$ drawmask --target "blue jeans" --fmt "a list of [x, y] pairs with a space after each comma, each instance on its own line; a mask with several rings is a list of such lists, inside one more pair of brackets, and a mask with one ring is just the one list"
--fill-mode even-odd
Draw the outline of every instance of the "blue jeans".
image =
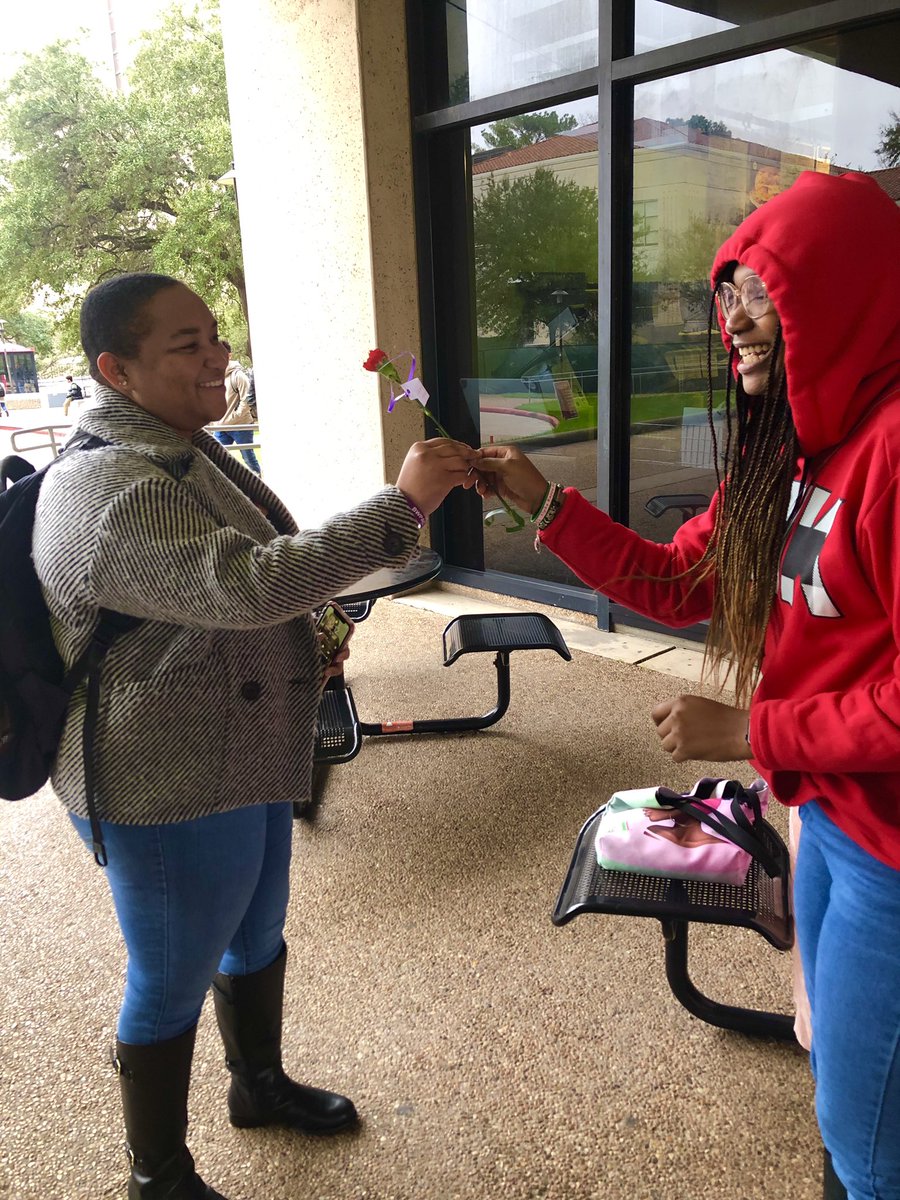
[[[227, 446], [233, 444], [240, 446], [252, 444], [254, 436], [252, 430], [237, 430], [233, 431], [215, 430], [214, 435], [220, 443]], [[244, 449], [240, 452], [246, 466], [257, 474], [261, 474], [261, 469], [257, 458], [253, 449]]]
[[[128, 955], [125, 993], [117, 1027], [120, 1041], [147, 1046], [179, 1035], [197, 1023], [206, 993], [217, 970], [234, 975], [250, 974], [271, 964], [281, 951], [288, 898], [293, 819], [291, 803], [255, 805], [190, 821], [154, 826], [101, 823], [109, 861], [106, 872]], [[72, 823], [89, 848], [91, 844], [89, 821], [72, 815]]]
[[816, 1111], [825, 1146], [832, 1155], [834, 1168], [852, 1200], [900, 1200], [900, 916], [900, 872], [887, 866], [860, 848], [831, 821], [814, 801], [799, 810], [803, 822], [794, 887], [798, 941], [812, 1013], [812, 1067], [816, 1083]]

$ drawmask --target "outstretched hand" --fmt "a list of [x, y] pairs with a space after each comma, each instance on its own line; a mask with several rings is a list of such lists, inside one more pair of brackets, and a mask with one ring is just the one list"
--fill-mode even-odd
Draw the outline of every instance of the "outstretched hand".
[[749, 712], [745, 709], [739, 709], [704, 697], [693, 695], [680, 695], [676, 699], [664, 702], [654, 707], [651, 714], [664, 750], [671, 754], [673, 761], [682, 762], [694, 759], [705, 761], [734, 761], [750, 759], [753, 755], [747, 738]]
[[414, 443], [408, 451], [397, 478], [397, 487], [427, 516], [436, 510], [454, 486], [461, 486], [468, 488], [474, 486], [474, 478], [470, 470], [476, 462], [476, 451], [463, 443], [445, 438], [436, 438]]
[[483, 497], [498, 495], [525, 513], [534, 513], [540, 505], [548, 489], [548, 481], [527, 457], [514, 447], [492, 445], [476, 451], [475, 469], [477, 473], [475, 485], [478, 494]]

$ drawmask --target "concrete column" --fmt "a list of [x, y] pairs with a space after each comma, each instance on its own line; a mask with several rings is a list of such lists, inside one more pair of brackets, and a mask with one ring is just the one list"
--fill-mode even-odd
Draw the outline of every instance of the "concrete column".
[[310, 526], [364, 498], [394, 478], [405, 448], [421, 433], [422, 419], [413, 411], [385, 418], [385, 399], [374, 376], [362, 372], [362, 361], [381, 336], [388, 353], [418, 346], [405, 31], [402, 0], [222, 0], [222, 22], [265, 477], [286, 502], [302, 526]]

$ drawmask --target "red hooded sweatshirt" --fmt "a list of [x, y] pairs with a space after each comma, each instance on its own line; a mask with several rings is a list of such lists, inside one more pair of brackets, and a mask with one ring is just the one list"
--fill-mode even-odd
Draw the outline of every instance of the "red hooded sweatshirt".
[[[728, 262], [747, 265], [763, 279], [782, 323], [789, 400], [806, 468], [805, 502], [791, 525], [782, 559], [780, 585], [768, 625], [761, 680], [751, 703], [750, 736], [756, 767], [782, 802], [795, 806], [815, 798], [840, 828], [878, 859], [900, 870], [900, 322], [900, 210], [870, 177], [853, 172], [837, 177], [805, 171], [788, 190], [766, 203], [740, 225], [715, 256], [713, 281]], [[676, 576], [700, 558], [712, 532], [715, 498], [709, 511], [682, 525], [669, 545], [650, 543], [591, 506], [575, 489], [567, 489], [566, 504], [541, 539], [588, 584], [636, 611], [676, 627], [710, 616], [712, 582], [687, 595], [690, 580], [661, 583], [634, 575]]]

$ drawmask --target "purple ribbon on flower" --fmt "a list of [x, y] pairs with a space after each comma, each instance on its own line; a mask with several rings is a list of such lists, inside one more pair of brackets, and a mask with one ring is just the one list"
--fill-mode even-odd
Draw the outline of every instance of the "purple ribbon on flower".
[[[394, 382], [389, 379], [390, 389], [390, 397], [388, 407], [388, 413], [392, 412], [397, 401], [401, 395], [411, 398], [408, 391], [401, 386], [401, 391], [395, 394], [394, 387]], [[409, 372], [406, 383], [410, 383], [415, 376], [416, 359], [414, 355], [410, 354], [410, 365]]]

